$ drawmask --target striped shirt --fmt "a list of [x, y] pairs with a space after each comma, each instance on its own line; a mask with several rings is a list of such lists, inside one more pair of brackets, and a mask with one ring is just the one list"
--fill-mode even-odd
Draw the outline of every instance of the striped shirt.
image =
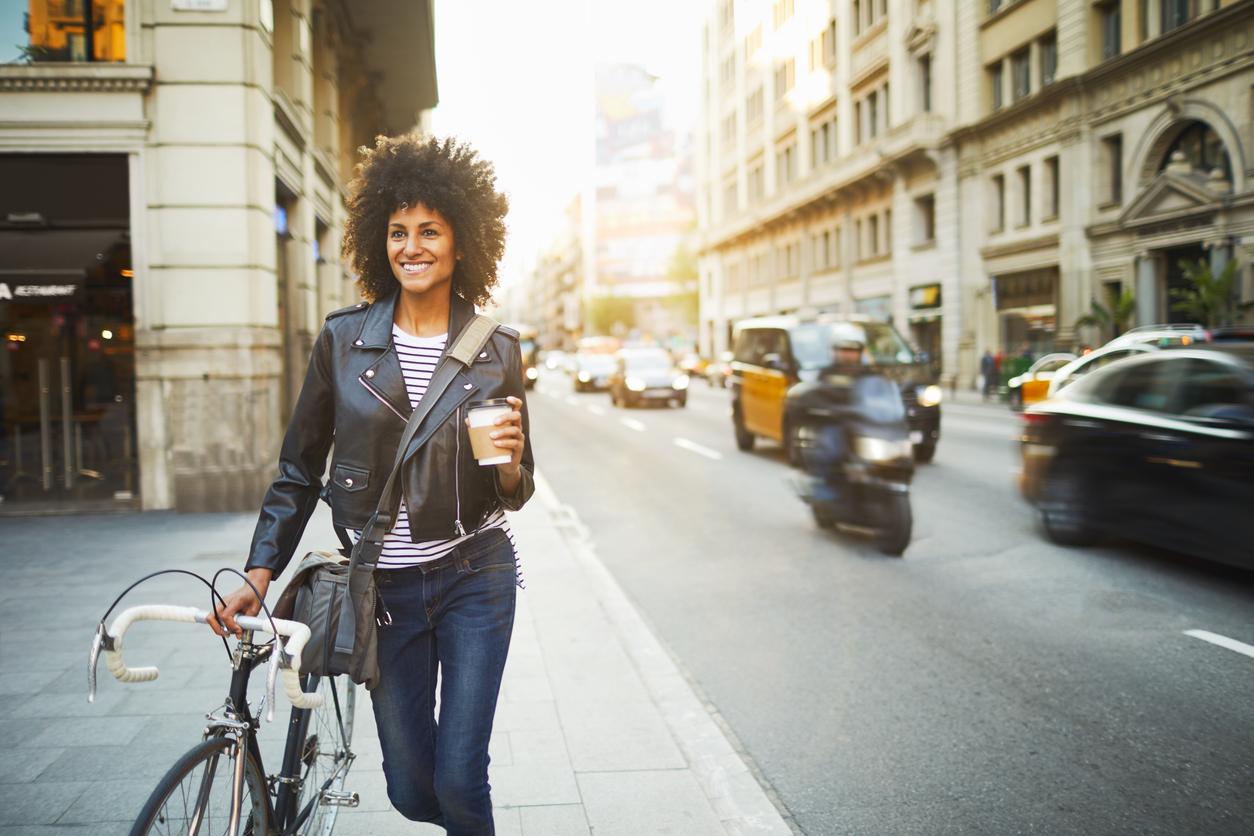
[[[504, 531], [517, 552], [515, 539], [502, 510], [498, 507], [482, 523], [476, 532], [452, 539], [412, 542], [406, 504], [403, 500], [400, 504], [396, 523], [385, 538], [378, 565], [381, 570], [402, 568], [437, 559], [448, 554], [459, 544], [486, 528], [497, 527]], [[393, 324], [393, 344], [399, 360], [411, 406], [415, 409], [425, 393], [444, 350], [448, 334], [431, 337], [417, 337], [410, 335]], [[522, 586], [521, 568], [516, 568], [518, 580]], [[360, 530], [354, 534], [360, 538]]]

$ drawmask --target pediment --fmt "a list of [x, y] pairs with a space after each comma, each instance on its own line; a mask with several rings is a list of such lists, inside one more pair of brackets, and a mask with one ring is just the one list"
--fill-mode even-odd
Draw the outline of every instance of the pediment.
[[1158, 176], [1145, 190], [1132, 201], [1120, 216], [1120, 223], [1129, 226], [1172, 219], [1202, 211], [1213, 211], [1222, 195], [1207, 188], [1204, 180], [1186, 175], [1163, 173]]

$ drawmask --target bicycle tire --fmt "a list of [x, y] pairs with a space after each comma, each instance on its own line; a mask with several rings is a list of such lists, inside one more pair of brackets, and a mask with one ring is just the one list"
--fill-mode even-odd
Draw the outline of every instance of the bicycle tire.
[[355, 756], [351, 748], [356, 702], [357, 686], [346, 676], [319, 678], [310, 676], [304, 690], [311, 690], [315, 685], [324, 698], [321, 708], [311, 710], [308, 728], [302, 750], [302, 778], [295, 808], [296, 817], [309, 806], [311, 811], [293, 832], [299, 836], [330, 836], [338, 816], [339, 806], [322, 804], [315, 800], [325, 791], [343, 792], [345, 780]]
[[[203, 787], [204, 773], [197, 777], [197, 769], [213, 764], [209, 801], [200, 831], [205, 836], [215, 836], [227, 833], [231, 808], [232, 763], [228, 752], [235, 744], [234, 740], [221, 736], [208, 739], [185, 753], [164, 775], [146, 802], [131, 831], [131, 836], [157, 836], [189, 832], [189, 797], [194, 808], [198, 793]], [[240, 833], [246, 836], [270, 836], [273, 830], [269, 827], [265, 784], [254, 758], [246, 752], [243, 812]]]

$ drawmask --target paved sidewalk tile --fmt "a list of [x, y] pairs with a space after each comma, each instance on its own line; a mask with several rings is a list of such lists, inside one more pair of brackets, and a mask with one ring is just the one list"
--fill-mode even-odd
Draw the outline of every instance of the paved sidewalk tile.
[[[515, 629], [490, 747], [492, 784], [498, 833], [508, 836], [789, 833], [742, 759], [602, 564], [577, 521], [541, 481], [535, 500], [510, 519], [519, 543], [528, 588], [519, 594]], [[36, 519], [7, 518], [5, 540], [20, 551], [38, 549], [49, 558], [15, 566], [0, 596], [0, 658], [9, 668], [0, 675], [0, 748], [12, 756], [0, 764], [0, 836], [45, 836], [49, 834], [122, 835], [162, 773], [202, 737], [205, 713], [221, 705], [230, 675], [221, 644], [195, 625], [141, 624], [125, 640], [128, 663], [159, 666], [162, 675], [151, 683], [119, 685], [100, 666], [97, 700], [86, 702], [85, 663], [95, 621], [125, 584], [156, 569], [179, 567], [207, 573], [242, 560], [255, 520], [255, 514], [154, 514], [62, 518], [52, 530]], [[358, 690], [354, 748], [358, 755], [346, 788], [360, 793], [361, 807], [341, 810], [336, 834], [419, 836], [443, 831], [403, 819], [389, 804], [369, 694]], [[206, 590], [193, 582], [172, 575], [148, 583], [123, 604], [161, 602], [206, 606]], [[288, 708], [280, 704], [273, 724], [262, 725], [262, 756], [273, 769], [282, 753]], [[327, 509], [320, 506], [297, 553], [333, 544]], [[257, 677], [249, 699], [261, 693]]]

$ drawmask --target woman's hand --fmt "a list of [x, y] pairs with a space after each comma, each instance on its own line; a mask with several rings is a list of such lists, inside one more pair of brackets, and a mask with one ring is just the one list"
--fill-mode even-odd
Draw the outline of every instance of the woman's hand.
[[207, 620], [207, 624], [214, 633], [220, 636], [231, 634], [240, 635], [242, 630], [235, 621], [235, 615], [255, 616], [261, 610], [262, 602], [273, 574], [271, 569], [255, 568], [246, 572], [249, 579], [256, 587], [262, 599], [246, 584], [224, 597], [224, 602], [216, 604], [215, 611]]
[[[494, 424], [496, 428], [490, 435], [497, 447], [510, 453], [511, 457], [510, 462], [496, 465], [501, 489], [504, 494], [509, 495], [513, 494], [521, 480], [521, 463], [526, 441], [522, 427], [522, 411], [523, 401], [519, 398], [508, 395], [507, 400], [512, 408], [511, 411], [497, 418]], [[466, 422], [469, 428], [469, 418]]]

